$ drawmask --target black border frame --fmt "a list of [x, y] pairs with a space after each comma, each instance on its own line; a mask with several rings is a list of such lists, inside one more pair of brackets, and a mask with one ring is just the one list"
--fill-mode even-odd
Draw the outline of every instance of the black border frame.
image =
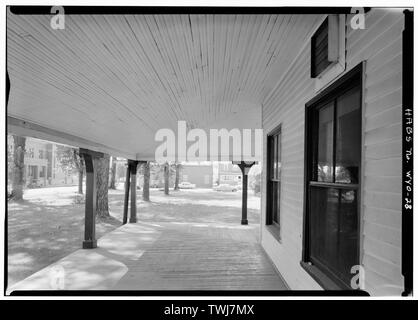
[[[402, 33], [402, 123], [402, 216], [402, 242], [401, 271], [404, 278], [404, 290], [401, 296], [407, 296], [412, 294], [413, 288], [413, 141], [413, 134], [407, 129], [412, 129], [413, 123], [413, 61], [414, 57], [413, 46], [413, 38], [414, 20], [413, 11], [405, 10], [404, 15], [405, 21], [404, 30]], [[408, 154], [409, 150], [412, 153]]]
[[[163, 6], [159, 7], [137, 6], [133, 7], [109, 6], [64, 6], [66, 14], [174, 14], [273, 14], [350, 14], [351, 7], [197, 7], [169, 7]], [[360, 291], [263, 291], [254, 292], [242, 291], [237, 292], [231, 291], [131, 291], [111, 291], [24, 291], [14, 292], [12, 296], [136, 296], [140, 295], [163, 296], [171, 295], [180, 296], [195, 295], [204, 296], [224, 295], [255, 296], [367, 296], [367, 293]], [[30, 6], [16, 5], [5, 7], [10, 8], [12, 13], [25, 15], [38, 14], [50, 15], [51, 6]], [[412, 253], [412, 246], [407, 250], [403, 244], [402, 249], [402, 266], [403, 274], [409, 274], [405, 280], [405, 293], [410, 294], [412, 287], [412, 264], [408, 265], [404, 257]], [[5, 206], [6, 210], [4, 232], [4, 296], [6, 292], [8, 274], [7, 269], [8, 261], [7, 250], [8, 246], [7, 237], [8, 232], [7, 223], [7, 185], [5, 191]], [[5, 151], [7, 156], [7, 106], [11, 84], [7, 72], [7, 41], [6, 39], [5, 54], [6, 77], [5, 130]], [[403, 57], [408, 56], [407, 50], [413, 50], [413, 36], [406, 33], [403, 48]], [[407, 237], [403, 231], [403, 243], [412, 242], [412, 218], [401, 225], [404, 232], [406, 226], [411, 231]], [[405, 9], [405, 24], [411, 34], [413, 27], [413, 12]], [[413, 70], [410, 64], [403, 63], [403, 71], [404, 79], [413, 79]], [[403, 85], [403, 97], [408, 96], [412, 105], [413, 89], [412, 85], [407, 87]], [[7, 160], [5, 166], [5, 180], [7, 184]], [[371, 7], [364, 7], [365, 12], [369, 11]], [[413, 54], [409, 53], [411, 61], [413, 61]], [[305, 234], [305, 223], [303, 229], [303, 237]], [[7, 35], [7, 17], [5, 21]], [[303, 255], [306, 246], [303, 246]], [[408, 261], [413, 261], [411, 256]]]

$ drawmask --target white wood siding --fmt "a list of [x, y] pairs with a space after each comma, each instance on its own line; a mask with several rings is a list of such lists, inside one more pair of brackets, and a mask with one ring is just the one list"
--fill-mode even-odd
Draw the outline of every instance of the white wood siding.
[[[364, 142], [363, 151], [363, 171], [361, 260], [365, 270], [366, 290], [375, 295], [400, 295], [403, 284], [401, 273], [401, 125], [402, 37], [404, 18], [402, 10], [372, 9], [366, 16], [366, 30], [352, 30], [350, 26], [350, 16], [347, 17], [346, 52], [347, 72], [361, 62], [366, 60], [365, 69], [363, 127]], [[289, 71], [264, 102], [262, 119], [265, 136], [278, 125], [282, 124], [282, 181], [280, 205], [281, 215], [281, 243], [277, 241], [265, 227], [265, 169], [263, 174], [262, 211], [262, 244], [271, 257], [291, 289], [320, 289], [320, 287], [299, 265], [302, 255], [304, 159], [304, 131], [305, 103], [315, 96], [314, 81], [310, 77], [310, 47], [308, 42], [303, 51], [296, 58]], [[264, 160], [267, 153], [264, 149]]]

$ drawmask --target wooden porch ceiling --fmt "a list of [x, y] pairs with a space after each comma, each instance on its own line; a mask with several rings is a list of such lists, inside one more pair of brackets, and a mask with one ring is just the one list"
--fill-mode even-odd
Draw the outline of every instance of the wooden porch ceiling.
[[261, 128], [261, 102], [274, 86], [310, 36], [323, 16], [315, 15], [65, 15], [65, 30], [53, 30], [50, 26], [51, 15], [15, 15], [7, 12], [7, 66], [11, 83], [8, 116], [35, 124], [91, 143], [97, 151], [111, 152], [116, 155], [146, 159], [152, 158], [157, 144], [154, 140], [155, 132], [161, 128], [177, 128], [177, 120], [186, 120], [190, 127], [206, 128], [229, 127]]

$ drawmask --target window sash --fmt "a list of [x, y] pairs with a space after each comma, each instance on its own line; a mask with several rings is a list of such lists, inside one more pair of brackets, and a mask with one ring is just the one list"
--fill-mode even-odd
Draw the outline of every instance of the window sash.
[[[337, 101], [345, 96], [350, 90], [359, 91], [359, 97], [358, 106], [359, 114], [361, 115], [361, 86], [357, 83], [353, 83], [349, 84], [345, 84], [309, 108], [307, 121], [313, 125], [308, 126], [308, 132], [307, 140], [312, 146], [308, 154], [308, 159], [307, 166], [308, 170], [307, 181], [307, 199], [308, 221], [307, 230], [305, 234], [307, 241], [305, 244], [307, 250], [305, 256], [307, 260], [313, 263], [337, 283], [343, 287], [349, 285], [346, 270], [336, 270], [334, 265], [345, 266], [340, 262], [336, 262], [331, 259], [328, 267], [326, 261], [320, 261], [313, 253], [322, 245], [311, 238], [313, 230], [312, 220], [319, 219], [325, 215], [316, 212], [321, 205], [320, 200], [326, 203], [334, 201], [327, 197], [323, 198], [314, 199], [312, 195], [313, 187], [318, 190], [331, 189], [338, 190], [340, 198], [342, 193], [346, 194], [353, 190], [355, 196], [350, 208], [341, 209], [340, 203], [337, 210], [337, 216], [347, 215], [347, 210], [353, 213], [352, 221], [356, 221], [356, 226], [351, 225], [351, 238], [338, 234], [333, 236], [340, 241], [344, 242], [338, 259], [342, 259], [342, 261], [350, 261], [358, 260], [354, 263], [359, 264], [359, 228], [358, 224], [359, 212], [360, 183], [359, 178], [345, 182], [336, 179], [336, 156], [337, 150], [336, 146], [338, 137], [337, 130], [337, 118]], [[332, 179], [329, 181], [318, 181], [318, 164], [319, 160], [318, 156], [319, 122], [319, 111], [330, 103], [333, 109], [332, 150]], [[361, 155], [361, 140], [354, 143], [354, 148], [358, 148]], [[361, 160], [357, 162], [357, 171], [360, 172]], [[333, 210], [325, 206], [326, 215], [329, 214], [328, 210]], [[342, 144], [353, 141], [342, 139]], [[357, 119], [360, 121], [359, 129], [361, 133], [361, 116]], [[318, 230], [322, 232], [327, 233], [327, 228]], [[321, 236], [327, 236], [326, 233]], [[341, 200], [339, 197], [339, 204]]]
[[[315, 124], [310, 133], [310, 142], [314, 147], [311, 153], [312, 159], [310, 165], [312, 169], [309, 177], [309, 181], [325, 182], [332, 183], [336, 183], [337, 153], [337, 140], [338, 136], [337, 127], [339, 126], [339, 122], [337, 118], [339, 114], [338, 110], [340, 105], [338, 101], [352, 91], [360, 90], [359, 85], [353, 85], [348, 87], [344, 90], [338, 93], [334, 93], [331, 97], [314, 107], [309, 117], [309, 121], [311, 121]], [[319, 149], [318, 145], [319, 141], [319, 130], [318, 126], [319, 118], [319, 113], [330, 106], [332, 104], [332, 144], [332, 148], [331, 173], [331, 181], [326, 180], [322, 181], [319, 178], [320, 175], [319, 170]], [[360, 161], [358, 161], [358, 173], [360, 166]], [[359, 110], [361, 110], [361, 104], [359, 100]]]
[[280, 128], [273, 133], [267, 136], [267, 157], [268, 161], [267, 170], [267, 216], [266, 222], [270, 225], [280, 226], [280, 203], [281, 181], [281, 132]]

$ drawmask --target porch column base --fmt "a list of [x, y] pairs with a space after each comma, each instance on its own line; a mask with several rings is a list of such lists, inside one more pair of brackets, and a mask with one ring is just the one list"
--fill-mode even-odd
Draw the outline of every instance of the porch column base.
[[85, 249], [92, 249], [97, 248], [97, 240], [84, 240], [82, 244], [82, 248]]
[[242, 219], [241, 221], [241, 225], [248, 225], [248, 220], [246, 219]]

